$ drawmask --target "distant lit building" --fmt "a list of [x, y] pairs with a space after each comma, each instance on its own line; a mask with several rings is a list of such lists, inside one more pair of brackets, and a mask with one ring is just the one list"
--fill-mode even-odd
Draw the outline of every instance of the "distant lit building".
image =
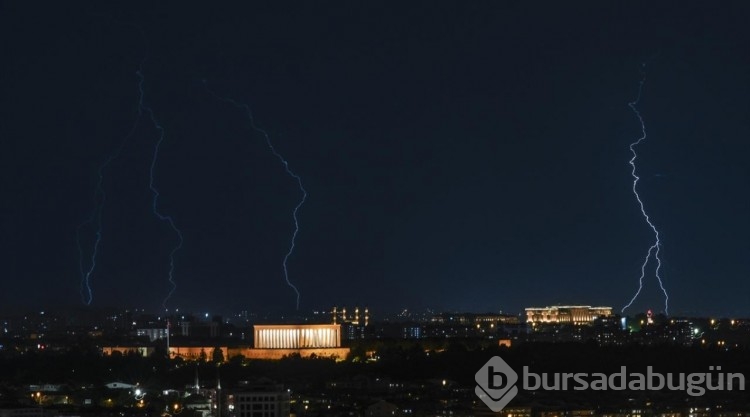
[[[296, 355], [303, 357], [327, 357], [341, 360], [345, 359], [350, 352], [349, 348], [341, 347], [341, 326], [336, 324], [303, 324], [299, 325], [254, 325], [254, 347], [244, 346], [188, 345], [188, 346], [171, 344], [168, 348], [170, 358], [179, 357], [188, 360], [208, 361], [217, 360], [227, 361], [233, 357], [240, 356], [249, 359], [263, 359], [274, 360], [289, 356]], [[154, 353], [154, 347], [130, 346], [110, 346], [101, 348], [104, 354], [111, 355], [116, 352], [120, 354], [137, 354], [145, 357]]]
[[531, 307], [525, 309], [527, 317], [527, 323], [532, 324], [561, 324], [584, 325], [589, 325], [595, 320], [602, 317], [608, 317], [612, 315], [612, 307], [571, 306], [553, 306], [551, 307]]
[[695, 326], [692, 322], [686, 319], [672, 319], [664, 325], [662, 337], [663, 337], [665, 341], [669, 343], [680, 344], [687, 346], [691, 346], [699, 336], [701, 332], [699, 328]]
[[450, 324], [474, 325], [478, 324], [483, 325], [489, 325], [491, 324], [496, 326], [503, 325], [514, 325], [519, 324], [519, 319], [517, 316], [513, 315], [498, 313], [485, 313], [481, 314], [471, 313], [442, 313], [433, 315], [430, 319], [430, 323], [434, 325], [452, 325]]
[[423, 333], [421, 325], [405, 325], [403, 328], [403, 339], [418, 339], [423, 338]]
[[339, 325], [254, 325], [254, 347], [257, 349], [289, 349], [312, 348], [333, 348], [340, 347], [341, 343], [341, 334]]
[[167, 338], [168, 330], [165, 328], [140, 328], [136, 330], [136, 335], [139, 337], [144, 337], [144, 336], [148, 337], [150, 341], [154, 342], [153, 341]]
[[227, 407], [230, 417], [290, 417], [290, 393], [280, 385], [260, 384], [258, 385], [241, 385], [235, 390], [228, 394], [227, 399]]
[[333, 307], [332, 312], [332, 323], [341, 325], [343, 339], [348, 340], [364, 339], [369, 325], [370, 315], [369, 309], [366, 307], [362, 310], [358, 307], [354, 307], [354, 309], [349, 309], [347, 314], [346, 306], [340, 309], [337, 307]]
[[314, 356], [332, 357], [345, 359], [351, 349], [341, 347], [341, 326], [337, 324], [301, 324], [299, 325], [254, 325], [254, 348], [245, 350], [240, 354], [250, 359], [279, 359], [285, 356], [297, 354], [303, 357]]
[[174, 336], [212, 338], [216, 338], [221, 335], [222, 321], [223, 321], [221, 316], [214, 316], [209, 320], [208, 316], [204, 320], [200, 320], [191, 315], [185, 315], [177, 318], [175, 327], [170, 336]]

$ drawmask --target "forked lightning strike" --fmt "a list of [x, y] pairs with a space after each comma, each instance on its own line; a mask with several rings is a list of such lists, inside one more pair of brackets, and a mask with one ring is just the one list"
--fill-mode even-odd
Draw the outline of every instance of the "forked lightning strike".
[[256, 126], [252, 112], [249, 106], [238, 102], [230, 98], [220, 96], [211, 90], [208, 86], [205, 80], [203, 82], [206, 89], [211, 95], [217, 99], [228, 103], [245, 112], [250, 123], [250, 127], [255, 131], [263, 135], [266, 143], [271, 152], [282, 164], [287, 174], [295, 180], [303, 196], [293, 210], [292, 215], [295, 227], [291, 239], [290, 246], [283, 259], [283, 270], [286, 283], [296, 293], [296, 307], [299, 311], [300, 301], [300, 293], [297, 287], [289, 280], [288, 261], [294, 251], [296, 243], [296, 239], [300, 229], [299, 227], [298, 212], [306, 200], [308, 195], [302, 183], [301, 177], [291, 170], [288, 162], [274, 147], [267, 132]]
[[[155, 185], [155, 168], [157, 164], [160, 149], [165, 137], [164, 128], [157, 120], [152, 109], [144, 104], [143, 100], [141, 100], [141, 109], [149, 114], [149, 118], [159, 134], [159, 136], [154, 146], [154, 150], [149, 172], [149, 188], [153, 194], [152, 205], [152, 210], [154, 214], [159, 220], [167, 222], [175, 233], [178, 239], [177, 243], [171, 251], [169, 256], [170, 262], [168, 274], [168, 278], [171, 288], [161, 306], [167, 311], [167, 303], [175, 291], [177, 287], [176, 281], [174, 280], [175, 262], [175, 255], [181, 248], [183, 244], [183, 236], [181, 232], [177, 227], [174, 220], [170, 215], [164, 214], [158, 210], [158, 201], [160, 194]], [[142, 71], [138, 71], [138, 76], [140, 77], [142, 86], [144, 78]]]
[[[88, 219], [81, 223], [76, 230], [76, 242], [78, 247], [79, 257], [79, 265], [81, 276], [80, 290], [83, 303], [87, 305], [91, 305], [93, 298], [93, 291], [91, 285], [91, 279], [97, 265], [97, 259], [102, 238], [103, 225], [102, 224], [102, 216], [103, 210], [106, 200], [106, 193], [104, 187], [104, 172], [111, 162], [118, 158], [124, 147], [134, 133], [142, 116], [144, 90], [143, 89], [143, 78], [140, 72], [142, 68], [142, 64], [136, 73], [139, 79], [138, 83], [139, 95], [137, 110], [137, 115], [130, 130], [123, 138], [120, 144], [115, 150], [100, 166], [97, 172], [98, 178], [94, 193], [94, 207], [91, 214]], [[95, 238], [92, 248], [88, 267], [84, 265], [84, 260], [85, 256], [80, 241], [81, 229], [88, 224], [95, 224]]]
[[665, 314], [669, 314], [669, 297], [665, 288], [660, 274], [661, 262], [659, 255], [661, 245], [659, 232], [647, 213], [644, 204], [639, 195], [637, 189], [637, 185], [640, 179], [636, 172], [636, 167], [635, 162], [637, 158], [636, 147], [646, 140], [647, 137], [644, 120], [637, 106], [641, 98], [643, 87], [645, 80], [645, 75], [639, 83], [638, 93], [636, 99], [628, 104], [640, 122], [642, 135], [636, 141], [630, 144], [629, 148], [633, 155], [629, 162], [632, 168], [631, 174], [633, 178], [632, 190], [635, 196], [642, 214], [646, 222], [654, 233], [655, 241], [649, 248], [647, 254], [641, 267], [641, 272], [638, 289], [628, 304], [622, 308], [622, 313], [633, 304], [639, 295], [643, 287], [643, 283], [646, 273], [646, 268], [650, 262], [652, 255], [656, 262], [655, 275], [658, 281], [660, 287], [665, 296], [664, 307]]

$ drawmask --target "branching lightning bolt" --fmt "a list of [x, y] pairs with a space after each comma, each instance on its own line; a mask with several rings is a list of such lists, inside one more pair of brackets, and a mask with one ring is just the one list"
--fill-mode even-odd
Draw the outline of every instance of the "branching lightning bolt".
[[239, 103], [233, 99], [220, 96], [210, 89], [204, 79], [204, 86], [209, 93], [218, 100], [226, 102], [245, 112], [250, 124], [251, 128], [263, 136], [267, 145], [271, 152], [282, 164], [286, 172], [290, 176], [296, 181], [301, 192], [302, 196], [298, 203], [294, 208], [292, 214], [295, 227], [291, 239], [290, 246], [283, 259], [283, 268], [286, 284], [293, 289], [296, 295], [296, 307], [299, 311], [300, 299], [300, 293], [298, 289], [289, 279], [288, 265], [288, 261], [294, 251], [296, 244], [296, 239], [300, 230], [298, 216], [298, 212], [305, 202], [308, 196], [308, 194], [304, 187], [300, 176], [290, 169], [288, 161], [275, 149], [266, 131], [256, 126], [253, 114], [250, 108], [247, 104]]
[[[76, 242], [78, 247], [79, 257], [79, 265], [81, 277], [80, 291], [83, 303], [87, 305], [91, 304], [93, 300], [93, 293], [91, 285], [91, 278], [97, 265], [96, 262], [100, 245], [102, 240], [102, 214], [104, 205], [106, 201], [106, 193], [103, 186], [104, 180], [104, 172], [111, 162], [119, 157], [120, 153], [135, 131], [142, 116], [143, 100], [143, 78], [140, 74], [141, 65], [137, 74], [139, 78], [138, 86], [139, 92], [139, 96], [137, 112], [137, 116], [130, 130], [115, 150], [100, 166], [97, 172], [98, 178], [94, 193], [94, 207], [90, 216], [76, 228]], [[95, 224], [96, 229], [95, 234], [95, 239], [92, 249], [88, 268], [84, 264], [84, 260], [85, 256], [80, 241], [81, 229], [88, 224]]]
[[628, 104], [631, 109], [639, 120], [641, 127], [641, 136], [634, 142], [630, 144], [629, 148], [633, 155], [629, 162], [632, 168], [631, 173], [633, 180], [632, 190], [639, 205], [642, 214], [646, 222], [654, 233], [655, 239], [654, 243], [649, 248], [647, 254], [641, 268], [641, 274], [639, 280], [639, 288], [629, 303], [622, 308], [622, 313], [632, 305], [640, 293], [643, 287], [643, 283], [646, 268], [650, 261], [652, 256], [656, 261], [655, 275], [658, 281], [660, 287], [665, 297], [665, 313], [668, 314], [669, 303], [669, 297], [660, 275], [661, 264], [661, 260], [659, 256], [661, 244], [659, 231], [651, 220], [645, 209], [644, 204], [637, 191], [637, 185], [640, 179], [636, 172], [636, 167], [635, 162], [637, 158], [637, 154], [635, 148], [644, 141], [647, 137], [644, 120], [637, 106], [641, 98], [643, 87], [645, 80], [645, 75], [639, 83], [638, 93], [636, 99]]
[[[161, 195], [155, 185], [155, 168], [157, 164], [160, 149], [165, 137], [163, 126], [158, 122], [152, 109], [141, 100], [140, 104], [140, 108], [148, 114], [153, 125], [160, 134], [154, 146], [154, 150], [149, 172], [149, 188], [153, 194], [152, 205], [152, 210], [155, 216], [160, 220], [169, 224], [177, 236], [178, 241], [169, 254], [170, 264], [168, 274], [168, 280], [171, 285], [171, 289], [163, 301], [162, 306], [167, 311], [167, 302], [176, 290], [177, 286], [174, 279], [175, 263], [175, 255], [181, 248], [183, 244], [183, 237], [182, 232], [178, 229], [172, 216], [163, 213], [158, 210], [158, 200]], [[141, 81], [142, 87], [144, 79], [143, 71], [139, 70], [137, 73]], [[143, 97], [143, 88], [141, 87], [141, 93]]]

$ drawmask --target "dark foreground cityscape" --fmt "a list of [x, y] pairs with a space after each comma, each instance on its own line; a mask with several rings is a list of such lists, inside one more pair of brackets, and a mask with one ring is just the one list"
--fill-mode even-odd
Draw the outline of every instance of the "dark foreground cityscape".
[[[380, 315], [363, 307], [338, 307], [295, 317], [267, 317], [244, 311], [227, 318], [209, 313], [157, 315], [137, 310], [76, 309], [4, 315], [0, 320], [0, 416], [235, 416], [239, 417], [396, 416], [433, 416], [460, 417], [496, 415], [506, 417], [544, 416], [673, 417], [750, 417], [750, 400], [744, 384], [750, 372], [750, 320], [735, 318], [679, 318], [647, 313], [621, 318], [608, 307], [554, 306], [526, 309], [525, 314], [426, 312]], [[627, 372], [704, 373], [720, 370], [734, 376], [734, 386], [691, 393], [675, 379], [670, 386], [655, 390], [609, 389], [566, 390], [524, 389], [496, 414], [477, 397], [475, 374], [492, 356], [500, 356], [517, 371], [526, 367], [536, 375], [551, 373], [615, 373], [627, 366]]]

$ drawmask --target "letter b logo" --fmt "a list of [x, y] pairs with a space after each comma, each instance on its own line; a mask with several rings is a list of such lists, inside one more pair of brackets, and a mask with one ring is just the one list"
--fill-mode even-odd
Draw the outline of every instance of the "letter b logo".
[[501, 411], [518, 393], [518, 389], [515, 385], [518, 380], [518, 375], [503, 359], [498, 356], [493, 356], [475, 375], [475, 380], [478, 384], [475, 388], [475, 392], [478, 396], [492, 411], [497, 412]]
[[500, 389], [504, 388], [507, 384], [507, 378], [505, 373], [501, 371], [496, 371], [494, 366], [489, 366], [487, 372], [488, 378], [487, 387], [493, 390]]

